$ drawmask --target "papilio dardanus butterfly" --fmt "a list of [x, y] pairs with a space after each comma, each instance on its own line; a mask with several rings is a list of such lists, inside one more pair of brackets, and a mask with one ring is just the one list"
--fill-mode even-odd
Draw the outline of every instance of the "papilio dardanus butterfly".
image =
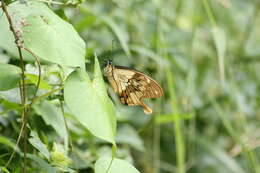
[[145, 104], [142, 100], [144, 98], [157, 98], [162, 96], [163, 94], [163, 90], [155, 80], [143, 73], [131, 68], [120, 66], [115, 66], [113, 65], [111, 60], [110, 59], [107, 63], [106, 67], [104, 69], [104, 75], [105, 75], [112, 86], [113, 90], [118, 94], [121, 102], [126, 105], [131, 106], [140, 105], [143, 109], [144, 113], [148, 114], [152, 114], [152, 109]]

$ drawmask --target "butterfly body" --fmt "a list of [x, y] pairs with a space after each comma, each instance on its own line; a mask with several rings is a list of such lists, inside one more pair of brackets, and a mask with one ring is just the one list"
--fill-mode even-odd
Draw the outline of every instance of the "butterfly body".
[[122, 103], [129, 106], [133, 106], [137, 105], [142, 106], [143, 110], [146, 114], [150, 114], [152, 113], [152, 109], [147, 106], [147, 105], [143, 103], [142, 99], [145, 98], [157, 98], [162, 96], [163, 95], [163, 91], [162, 89], [157, 82], [148, 76], [143, 73], [136, 70], [121, 66], [116, 66], [112, 65], [112, 62], [108, 62], [107, 66], [104, 69], [104, 74], [108, 79], [109, 83], [111, 84], [113, 89], [119, 96], [121, 103]]

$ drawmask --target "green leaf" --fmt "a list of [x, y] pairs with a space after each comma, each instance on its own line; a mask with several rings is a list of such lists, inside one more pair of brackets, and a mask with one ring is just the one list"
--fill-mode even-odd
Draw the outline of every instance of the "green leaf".
[[2, 100], [0, 103], [1, 103], [1, 107], [2, 105], [5, 109], [20, 110], [23, 108], [18, 104], [13, 102], [11, 102], [7, 100]]
[[60, 137], [64, 138], [66, 144], [68, 141], [68, 135], [61, 109], [47, 101], [45, 101], [41, 103], [33, 106], [33, 107], [37, 114], [38, 114], [44, 119], [45, 123], [52, 126], [59, 135]]
[[27, 154], [27, 158], [28, 158], [32, 160], [33, 160], [38, 163], [38, 164], [42, 169], [43, 170], [48, 173], [55, 173], [57, 172], [55, 168], [51, 166], [51, 165], [41, 158], [33, 154]]
[[[20, 59], [19, 58], [18, 51], [13, 34], [10, 30], [9, 24], [4, 14], [1, 8], [0, 10], [0, 14], [3, 14], [0, 18], [0, 27], [1, 25], [0, 34], [0, 48], [1, 48], [7, 51], [10, 56], [11, 54], [12, 58]], [[33, 61], [34, 59], [31, 54], [23, 50], [22, 51], [22, 52], [24, 60], [29, 61]]]
[[214, 28], [213, 26], [212, 32], [214, 40], [214, 41], [216, 48], [218, 57], [218, 61], [220, 74], [221, 81], [224, 82], [225, 80], [225, 64], [224, 59], [225, 61], [226, 42], [226, 37], [224, 31], [220, 28], [216, 26]]
[[[30, 81], [32, 83], [36, 85], [37, 85], [38, 81], [38, 76], [34, 74], [29, 74], [27, 73], [25, 74], [26, 76]], [[41, 89], [50, 90], [52, 88], [45, 80], [41, 79], [40, 82], [39, 88]]]
[[14, 149], [16, 152], [20, 152], [20, 150], [16, 145], [16, 144], [11, 141], [11, 140], [4, 136], [0, 135], [0, 143], [5, 145], [9, 147]]
[[5, 173], [10, 173], [7, 168], [3, 167], [0, 167], [0, 171], [3, 171]]
[[12, 65], [8, 64], [4, 64], [0, 63], [0, 91], [3, 91], [11, 89], [16, 87], [20, 79], [20, 77], [21, 69], [19, 67]]
[[87, 74], [83, 69], [78, 69], [71, 74], [67, 79], [65, 83], [64, 91], [65, 101], [73, 114], [78, 120], [81, 123], [94, 135], [111, 143], [115, 144], [116, 123], [114, 106], [112, 102], [109, 98], [107, 94], [105, 85], [102, 76], [97, 58], [95, 58], [94, 78], [92, 82]]
[[41, 59], [45, 60], [62, 65], [68, 66], [79, 67], [84, 67], [85, 51], [85, 43], [74, 29], [73, 26], [62, 19], [49, 9], [45, 4], [38, 2], [33, 1], [29, 1], [23, 4], [18, 2], [15, 2], [8, 6], [9, 12], [15, 22], [16, 30], [20, 31], [21, 37], [24, 43], [24, 47], [28, 49], [38, 56]]
[[[115, 158], [112, 160], [112, 157], [101, 157], [100, 160], [99, 158], [95, 164], [95, 173], [141, 173], [138, 170], [129, 163], [126, 161], [119, 159]], [[112, 161], [112, 163], [110, 162]]]
[[50, 154], [45, 144], [43, 144], [38, 135], [35, 131], [31, 131], [30, 135], [32, 136], [29, 138], [29, 142], [37, 149], [39, 150], [41, 154], [42, 154], [48, 159], [50, 158]]

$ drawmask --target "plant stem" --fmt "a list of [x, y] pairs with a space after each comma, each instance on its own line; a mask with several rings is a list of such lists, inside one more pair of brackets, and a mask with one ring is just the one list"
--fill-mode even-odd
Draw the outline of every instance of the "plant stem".
[[[26, 127], [27, 114], [26, 113], [26, 107], [24, 106], [26, 103], [26, 96], [25, 75], [24, 62], [22, 54], [21, 47], [20, 39], [18, 35], [18, 32], [15, 31], [11, 17], [9, 14], [5, 4], [4, 0], [1, 0], [1, 6], [4, 13], [7, 18], [11, 32], [13, 33], [15, 39], [15, 43], [17, 47], [19, 55], [21, 70], [22, 71], [21, 76], [22, 80], [21, 85], [21, 90], [22, 92], [20, 93], [21, 97], [21, 104], [23, 107], [22, 114], [23, 122], [21, 130], [16, 144], [18, 146], [20, 141], [21, 135], [22, 137], [23, 132]], [[26, 171], [26, 164], [27, 166], [26, 157], [26, 150], [25, 148], [24, 156], [24, 161], [23, 172], [25, 173]], [[15, 151], [13, 151], [6, 165], [6, 168], [10, 163], [14, 155]], [[26, 142], [27, 140], [25, 139], [25, 146], [26, 148]]]
[[[178, 169], [178, 173], [185, 173], [185, 146], [184, 137], [182, 131], [182, 121], [179, 113], [175, 94], [174, 79], [173, 74], [171, 70], [171, 66], [170, 63], [164, 67], [165, 69], [167, 82], [167, 86], [170, 94], [170, 99], [172, 107], [172, 113], [174, 117], [173, 126], [174, 131], [175, 135], [176, 151], [176, 156]], [[170, 59], [167, 52], [167, 45], [165, 39], [164, 34], [160, 28], [160, 23], [158, 23], [158, 27], [159, 33], [158, 37], [160, 41], [160, 43], [162, 50], [162, 54], [169, 63]], [[159, 15], [159, 19], [162, 19], [161, 15]], [[174, 173], [177, 170], [173, 170]]]
[[173, 116], [175, 117], [173, 123], [175, 134], [176, 147], [177, 157], [178, 173], [184, 173], [185, 171], [185, 147], [182, 131], [181, 118], [178, 111], [175, 94], [174, 93], [174, 88], [173, 84], [174, 80], [173, 81], [173, 76], [169, 67], [167, 67], [166, 70], [167, 83], [169, 91], [170, 91], [170, 97], [172, 106]]

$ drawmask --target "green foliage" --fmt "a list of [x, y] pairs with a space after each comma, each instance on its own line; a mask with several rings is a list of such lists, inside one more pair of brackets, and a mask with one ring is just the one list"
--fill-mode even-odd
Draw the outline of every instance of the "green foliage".
[[30, 134], [30, 138], [28, 139], [30, 143], [34, 146], [34, 148], [38, 149], [40, 153], [48, 159], [50, 159], [50, 154], [47, 148], [42, 142], [39, 137], [37, 133], [33, 131], [31, 131]]
[[0, 91], [3, 91], [11, 89], [17, 87], [18, 83], [20, 80], [20, 75], [21, 71], [20, 68], [13, 65], [5, 64], [0, 63], [0, 81], [3, 81], [0, 84]]
[[110, 142], [115, 145], [115, 139], [116, 123], [114, 106], [107, 94], [104, 82], [102, 76], [97, 58], [95, 58], [94, 77], [92, 81], [90, 79], [88, 75], [83, 71], [79, 69], [74, 72], [72, 72], [66, 81], [64, 89], [64, 95], [65, 101], [72, 112], [72, 113], [78, 120], [81, 123], [94, 135], [103, 139]]
[[95, 173], [119, 173], [123, 172], [128, 173], [139, 173], [139, 171], [135, 169], [135, 168], [125, 161], [123, 160], [114, 158], [114, 159], [110, 157], [102, 157], [96, 162], [95, 167]]
[[56, 173], [57, 171], [56, 169], [46, 162], [46, 161], [39, 157], [33, 154], [29, 154], [28, 157], [30, 159], [34, 161], [39, 165], [36, 166], [39, 166], [41, 170], [42, 170], [49, 173]]
[[14, 25], [18, 25], [17, 30], [21, 33], [21, 38], [25, 47], [33, 52], [37, 56], [41, 59], [45, 60], [62, 65], [70, 66], [75, 67], [84, 67], [85, 48], [85, 44], [84, 42], [75, 31], [71, 25], [60, 18], [48, 8], [45, 4], [32, 1], [30, 1], [26, 4], [22, 4], [18, 2], [12, 3], [9, 7], [9, 11], [13, 18], [13, 21], [18, 22]]
[[[36, 85], [37, 85], [38, 81], [38, 76], [33, 74], [25, 74], [27, 79], [32, 83]], [[51, 88], [51, 86], [45, 81], [41, 79], [40, 82], [39, 88], [41, 89], [50, 90]]]
[[47, 125], [51, 125], [55, 130], [60, 137], [64, 139], [66, 145], [67, 143], [68, 145], [68, 132], [67, 132], [65, 123], [61, 109], [51, 102], [46, 101], [39, 104], [34, 105], [34, 109], [37, 114], [40, 115]]
[[[259, 66], [260, 26], [259, 1], [204, 0], [198, 1], [182, 0], [144, 1], [136, 0], [128, 1], [124, 0], [54, 1], [22, 1], [8, 2], [7, 10], [15, 32], [10, 31], [10, 25], [5, 11], [0, 10], [0, 152], [0, 172], [43, 172], [58, 173], [63, 172], [94, 173], [139, 173], [227, 173], [260, 172], [259, 160], [260, 132], [259, 124], [260, 116], [260, 70]], [[153, 110], [153, 116], [144, 115], [140, 107], [123, 105], [102, 76], [102, 62], [112, 58], [114, 64], [135, 68], [149, 75], [161, 84], [164, 90], [164, 96], [158, 99], [149, 99], [145, 100]], [[19, 55], [17, 45], [21, 47], [23, 62]], [[24, 63], [25, 70], [20, 69]], [[40, 61], [40, 67], [37, 62], [37, 57]]]

